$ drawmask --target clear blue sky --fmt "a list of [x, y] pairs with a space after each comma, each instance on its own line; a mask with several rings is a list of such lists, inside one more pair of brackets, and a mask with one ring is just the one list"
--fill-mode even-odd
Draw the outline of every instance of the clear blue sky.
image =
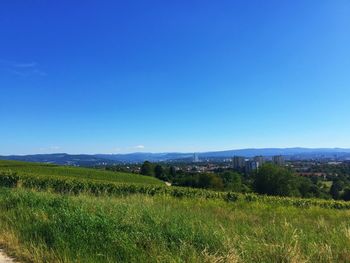
[[182, 151], [188, 152], [256, 147], [350, 147], [350, 0], [326, 1], [233, 1], [229, 0], [217, 1], [152, 1], [78, 1], [12, 0], [0, 2], [0, 154], [21, 154], [59, 152], [78, 153], [104, 153]]

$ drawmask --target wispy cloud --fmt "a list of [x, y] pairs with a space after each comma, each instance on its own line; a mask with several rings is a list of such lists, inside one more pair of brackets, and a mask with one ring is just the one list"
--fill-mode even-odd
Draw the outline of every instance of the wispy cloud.
[[48, 152], [48, 153], [60, 150], [62, 148], [59, 146], [50, 146], [48, 147], [43, 147], [38, 150], [41, 152]]
[[137, 151], [141, 151], [145, 149], [145, 146], [143, 145], [138, 145], [134, 146], [118, 147], [110, 148], [103, 152], [111, 154], [124, 153], [128, 153]]
[[121, 151], [121, 148], [117, 147], [112, 149], [114, 150], [112, 151], [117, 152]]
[[15, 67], [22, 68], [33, 68], [37, 66], [38, 64], [35, 62], [32, 62], [28, 63], [21, 63], [12, 65]]
[[35, 76], [46, 76], [47, 74], [46, 72], [41, 69], [39, 63], [38, 63], [34, 61], [28, 62], [21, 62], [2, 59], [0, 59], [0, 69], [2, 69], [12, 73], [12, 74], [17, 75], [22, 77]]
[[47, 74], [47, 73], [43, 71], [38, 69], [34, 69], [33, 72], [34, 73], [41, 76], [46, 76]]
[[138, 145], [133, 147], [135, 148], [133, 149], [140, 149], [138, 150], [143, 149], [146, 147], [143, 145]]
[[50, 146], [49, 149], [54, 150], [58, 150], [62, 148], [59, 146]]

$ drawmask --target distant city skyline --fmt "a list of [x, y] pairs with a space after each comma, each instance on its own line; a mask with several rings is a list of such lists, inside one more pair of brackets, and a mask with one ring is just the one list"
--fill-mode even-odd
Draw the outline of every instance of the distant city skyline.
[[74, 155], [61, 153], [51, 154], [17, 155], [5, 156], [0, 155], [0, 160], [11, 160], [50, 163], [61, 165], [87, 165], [89, 166], [96, 165], [136, 163], [143, 163], [144, 161], [157, 162], [165, 162], [172, 163], [182, 162], [202, 165], [204, 163], [231, 163], [231, 167], [242, 172], [249, 173], [258, 169], [266, 162], [271, 162], [279, 166], [284, 166], [289, 162], [297, 162], [310, 161], [318, 163], [329, 163], [350, 162], [350, 149], [320, 149], [298, 148], [287, 148], [283, 149], [279, 148], [266, 148], [264, 149], [245, 149], [224, 151], [220, 151], [193, 153], [144, 153], [118, 154]]
[[76, 154], [151, 152], [199, 152], [254, 148], [276, 148], [297, 147], [320, 148], [350, 148], [349, 100], [350, 96], [350, 1], [284, 1], [200, 1], [135, 1], [131, 2], [113, 1], [58, 2], [14, 0], [0, 3], [1, 36], [0, 49], [0, 155], [51, 153], [62, 152]]

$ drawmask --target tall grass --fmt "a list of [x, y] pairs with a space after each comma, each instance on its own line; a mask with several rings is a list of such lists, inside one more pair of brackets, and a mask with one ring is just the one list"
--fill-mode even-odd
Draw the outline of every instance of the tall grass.
[[168, 196], [154, 196], [136, 195], [124, 197], [63, 196], [55, 194], [16, 189], [0, 188], [0, 242], [7, 245], [7, 249], [24, 260], [35, 262], [350, 262], [350, 210], [333, 210], [315, 207], [307, 209], [260, 203], [239, 202], [229, 203], [219, 200], [195, 199], [187, 198], [179, 199]]

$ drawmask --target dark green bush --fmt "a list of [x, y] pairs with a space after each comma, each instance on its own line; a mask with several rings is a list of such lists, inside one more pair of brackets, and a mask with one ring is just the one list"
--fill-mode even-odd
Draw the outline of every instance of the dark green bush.
[[10, 170], [8, 171], [0, 171], [0, 186], [14, 188], [12, 187], [17, 187], [18, 182], [19, 180], [19, 176], [15, 175], [17, 174], [15, 173]]

